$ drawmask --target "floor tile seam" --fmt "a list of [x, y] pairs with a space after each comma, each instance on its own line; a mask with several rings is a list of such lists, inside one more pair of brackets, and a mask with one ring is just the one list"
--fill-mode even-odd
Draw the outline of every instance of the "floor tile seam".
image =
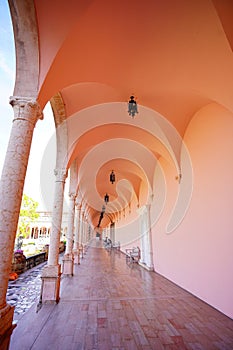
[[42, 325], [41, 326], [40, 330], [34, 339], [33, 343], [31, 345], [30, 349], [32, 349], [34, 345], [37, 341], [37, 340], [40, 336], [47, 324], [47, 321], [48, 323], [50, 317], [53, 317], [53, 313], [55, 309], [56, 305], [52, 305], [53, 307], [49, 310], [48, 311], [47, 309], [48, 315], [44, 320]]
[[171, 299], [182, 300], [185, 298], [181, 297], [179, 298], [175, 297], [174, 299], [174, 295], [169, 295], [167, 296], [160, 297], [158, 296], [138, 297], [122, 297], [108, 298], [110, 297], [103, 298], [105, 297], [99, 298], [79, 298], [65, 299], [61, 298], [60, 301], [60, 303], [65, 302], [63, 303], [76, 302], [83, 302], [102, 301], [121, 301], [129, 300], [127, 301], [142, 300], [164, 300]]

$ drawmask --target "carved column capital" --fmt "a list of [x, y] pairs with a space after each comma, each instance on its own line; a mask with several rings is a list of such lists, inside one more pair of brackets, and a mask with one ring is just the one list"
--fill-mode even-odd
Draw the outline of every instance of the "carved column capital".
[[39, 119], [43, 119], [43, 113], [39, 104], [36, 99], [28, 97], [24, 97], [12, 96], [9, 102], [12, 106], [14, 110], [14, 117], [13, 121], [18, 120], [24, 120], [29, 122], [35, 125], [38, 120]]
[[81, 211], [81, 203], [77, 203], [76, 201], [75, 205], [78, 211]]
[[138, 214], [141, 215], [148, 214], [150, 212], [151, 204], [146, 204], [137, 209]]
[[79, 194], [77, 194], [75, 204], [77, 206], [81, 206], [81, 202]]
[[65, 169], [56, 169], [55, 168], [54, 173], [56, 177], [56, 182], [65, 182], [67, 175], [67, 170]]
[[76, 197], [76, 193], [72, 192], [70, 192], [69, 195], [70, 200], [74, 201], [75, 202]]
[[83, 206], [81, 209], [81, 215], [84, 219], [85, 213], [85, 208]]

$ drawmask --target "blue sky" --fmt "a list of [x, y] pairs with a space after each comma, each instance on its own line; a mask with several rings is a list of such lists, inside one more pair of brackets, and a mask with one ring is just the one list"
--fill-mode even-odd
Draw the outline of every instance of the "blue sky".
[[[1, 174], [11, 130], [13, 115], [13, 110], [9, 103], [9, 97], [13, 95], [15, 74], [15, 54], [13, 32], [9, 10], [9, 8], [7, 0], [0, 0], [0, 174]], [[51, 210], [53, 195], [53, 189], [51, 189], [50, 202], [44, 203], [43, 196], [41, 193], [41, 161], [43, 157], [46, 145], [54, 132], [54, 124], [50, 106], [48, 105], [44, 110], [44, 120], [37, 122], [33, 138], [24, 190], [25, 193], [40, 203], [39, 208], [45, 210]], [[52, 182], [50, 187], [53, 186], [54, 177], [53, 176], [53, 170], [55, 166], [55, 162], [52, 158], [47, 170], [48, 176]]]
[[11, 23], [8, 6], [7, 0], [0, 0], [0, 170], [1, 172], [11, 128], [13, 112], [12, 108], [9, 104], [9, 98], [13, 93], [14, 84], [15, 68], [15, 61], [14, 46], [12, 29], [10, 25]]

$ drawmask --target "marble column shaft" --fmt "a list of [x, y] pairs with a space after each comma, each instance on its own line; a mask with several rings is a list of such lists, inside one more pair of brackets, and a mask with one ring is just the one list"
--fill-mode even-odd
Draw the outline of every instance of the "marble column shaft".
[[76, 204], [75, 219], [75, 227], [74, 244], [73, 248], [74, 262], [76, 264], [80, 264], [80, 259], [79, 242], [79, 238], [80, 222], [81, 208], [80, 204]]
[[141, 251], [140, 262], [144, 264], [146, 264], [146, 253], [147, 249], [146, 242], [147, 238], [146, 236], [147, 234], [145, 226], [145, 214], [144, 212], [145, 208], [141, 208], [139, 209], [140, 215], [140, 226], [141, 244]]
[[86, 242], [86, 219], [84, 215], [83, 219], [83, 223], [82, 238], [82, 242], [85, 246]]
[[64, 194], [65, 180], [67, 176], [67, 172], [66, 169], [55, 169], [54, 173], [55, 173], [56, 178], [55, 187], [54, 202], [52, 216], [52, 227], [50, 235], [50, 241], [48, 259], [48, 266], [57, 266], [59, 261], [59, 249], [60, 237], [62, 218], [63, 204]]
[[150, 270], [154, 270], [153, 257], [152, 237], [151, 223], [151, 219], [150, 210], [151, 206], [150, 205], [146, 205], [146, 217], [148, 233], [148, 256], [149, 254], [148, 261], [148, 266]]
[[10, 102], [14, 110], [14, 118], [2, 173], [0, 185], [0, 308], [7, 304], [4, 300], [8, 283], [8, 277], [11, 267], [12, 256], [17, 228], [20, 209], [26, 172], [34, 128], [37, 121], [42, 115], [39, 105], [35, 100], [20, 98], [12, 98]]
[[80, 221], [80, 225], [79, 236], [79, 240], [80, 244], [83, 244], [83, 239], [84, 223], [84, 212], [85, 211], [81, 210]]
[[150, 218], [150, 205], [145, 205], [139, 210], [140, 214], [141, 230], [141, 243], [142, 247], [141, 252], [141, 257], [140, 261], [141, 263], [146, 265], [149, 270], [153, 270], [154, 269], [153, 264], [153, 260], [152, 239], [151, 225]]
[[73, 240], [74, 224], [75, 204], [75, 199], [76, 197], [74, 193], [70, 193], [69, 196], [69, 202], [68, 223], [68, 227], [67, 234], [66, 239], [67, 237], [66, 244], [66, 250], [63, 259], [63, 274], [73, 276], [73, 271], [74, 257], [72, 249], [73, 249]]
[[60, 298], [59, 296], [60, 290], [60, 284], [61, 266], [59, 263], [59, 248], [61, 228], [64, 194], [65, 180], [67, 176], [67, 172], [66, 169], [55, 169], [54, 173], [56, 177], [55, 186], [54, 203], [53, 207], [52, 220], [52, 227], [50, 235], [50, 239], [48, 259], [48, 264], [44, 268], [41, 275], [42, 279], [41, 293], [41, 297], [42, 303], [53, 302], [58, 302]]
[[33, 98], [11, 97], [10, 102], [14, 111], [14, 117], [9, 141], [2, 173], [0, 184], [0, 329], [3, 330], [6, 324], [2, 325], [5, 315], [7, 315], [6, 309], [11, 307], [6, 303], [6, 295], [8, 284], [8, 278], [11, 268], [12, 257], [19, 216], [25, 179], [30, 151], [34, 128], [38, 119], [43, 119], [43, 115], [37, 101]]
[[115, 243], [115, 224], [113, 223], [111, 223], [110, 228], [110, 238], [113, 243]]
[[75, 194], [71, 193], [69, 195], [69, 208], [68, 225], [67, 236], [66, 249], [65, 254], [72, 254], [73, 244], [74, 225], [75, 209], [75, 198], [76, 198]]
[[76, 221], [75, 228], [74, 245], [74, 249], [77, 250], [79, 246], [79, 238], [80, 224], [80, 220], [81, 210], [80, 206], [76, 206]]

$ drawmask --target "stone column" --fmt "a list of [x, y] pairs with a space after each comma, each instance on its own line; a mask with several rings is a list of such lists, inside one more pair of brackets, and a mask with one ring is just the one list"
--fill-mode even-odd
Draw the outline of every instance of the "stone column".
[[145, 239], [146, 231], [145, 227], [144, 212], [145, 208], [144, 206], [140, 208], [137, 211], [139, 215], [139, 222], [140, 228], [139, 226], [140, 240], [141, 245], [140, 250], [140, 263], [144, 265], [145, 263], [146, 265], [146, 248]]
[[40, 107], [36, 100], [31, 98], [11, 97], [10, 102], [14, 111], [14, 117], [9, 141], [4, 163], [0, 185], [0, 339], [1, 349], [7, 349], [13, 327], [12, 324], [14, 308], [6, 304], [6, 295], [8, 284], [8, 279], [11, 268], [12, 257], [22, 197], [32, 138], [35, 125], [38, 119], [42, 119], [43, 117]]
[[115, 242], [115, 223], [111, 223], [110, 228], [110, 240], [111, 238], [113, 245]]
[[76, 197], [75, 193], [70, 193], [69, 196], [69, 205], [68, 228], [66, 245], [66, 249], [63, 260], [63, 275], [68, 275], [73, 276], [73, 267], [74, 259], [72, 249], [73, 251], [73, 243], [74, 225], [75, 205], [75, 201]]
[[84, 217], [84, 243], [86, 246], [87, 242], [87, 219], [85, 215]]
[[66, 169], [55, 169], [54, 173], [56, 177], [55, 186], [54, 202], [52, 216], [52, 227], [50, 235], [50, 239], [48, 259], [48, 265], [43, 269], [42, 274], [41, 300], [43, 304], [43, 302], [59, 302], [60, 279], [61, 271], [61, 267], [59, 263], [59, 248], [61, 227], [63, 206], [65, 180], [67, 176], [67, 172]]
[[150, 220], [150, 205], [146, 205], [139, 209], [140, 216], [141, 246], [141, 256], [140, 263], [149, 270], [152, 271], [154, 270], [153, 261], [152, 239], [151, 225]]
[[83, 258], [85, 253], [86, 237], [86, 225], [85, 212], [82, 217], [82, 240], [83, 254]]
[[74, 245], [73, 253], [74, 255], [74, 264], [80, 264], [80, 260], [79, 243], [79, 239], [80, 223], [81, 207], [79, 203], [77, 206], [76, 204], [76, 223], [75, 228]]
[[85, 257], [84, 256], [84, 210], [83, 208], [81, 209], [80, 224], [79, 240], [80, 244], [80, 250], [79, 248], [81, 258]]
[[147, 213], [146, 217], [148, 232], [148, 266], [149, 270], [153, 271], [154, 270], [153, 259], [153, 254], [152, 237], [151, 222], [151, 218], [150, 211], [151, 205], [147, 204], [149, 205], [146, 205], [146, 213]]
[[90, 243], [91, 237], [91, 227], [89, 223], [88, 222], [87, 231], [87, 237], [88, 243]]
[[79, 247], [82, 243], [82, 238], [83, 222], [83, 211], [84, 210], [80, 209], [79, 224], [79, 232], [78, 237]]
[[84, 253], [86, 254], [88, 249], [89, 239], [89, 225], [88, 220], [88, 216], [86, 213], [85, 218], [85, 246]]
[[87, 252], [88, 246], [89, 241], [88, 243], [88, 219], [86, 215], [85, 218], [85, 224], [84, 239], [84, 254], [88, 253]]

